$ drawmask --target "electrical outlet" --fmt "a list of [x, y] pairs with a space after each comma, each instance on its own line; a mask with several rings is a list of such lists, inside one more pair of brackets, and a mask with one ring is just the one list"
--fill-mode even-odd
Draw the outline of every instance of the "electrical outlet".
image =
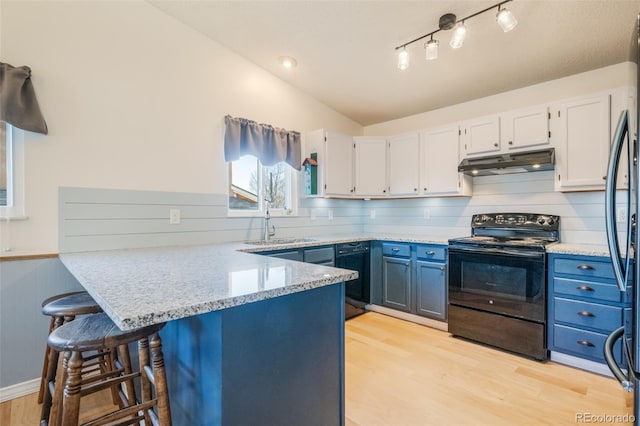
[[180, 224], [181, 222], [181, 213], [180, 209], [170, 209], [169, 214], [169, 223], [172, 224]]
[[627, 218], [627, 211], [625, 207], [618, 207], [616, 213], [616, 221], [620, 223], [622, 223], [626, 222]]
[[377, 210], [374, 209], [370, 210], [370, 219], [372, 219], [372, 220], [376, 218], [376, 211]]
[[328, 210], [328, 220], [331, 221], [333, 220], [334, 216], [333, 217], [333, 212], [332, 210]]

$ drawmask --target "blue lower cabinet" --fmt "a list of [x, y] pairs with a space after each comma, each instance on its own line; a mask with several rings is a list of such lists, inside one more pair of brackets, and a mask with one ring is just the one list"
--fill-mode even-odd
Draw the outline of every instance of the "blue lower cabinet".
[[446, 264], [440, 263], [420, 261], [416, 261], [416, 286], [417, 290], [416, 305], [416, 310], [418, 314], [440, 320], [446, 320], [447, 294]]
[[[603, 348], [606, 337], [614, 330], [620, 327], [628, 320], [629, 312], [631, 287], [627, 287], [628, 293], [620, 292], [613, 277], [611, 260], [606, 257], [573, 255], [550, 253], [548, 259], [548, 281], [549, 285], [548, 300], [548, 319], [547, 323], [548, 347], [551, 351], [569, 355], [604, 364]], [[622, 362], [622, 350], [619, 343], [614, 349], [614, 355]]]
[[[382, 278], [379, 283], [381, 298], [372, 297], [373, 303], [380, 302], [384, 306], [398, 310], [415, 314], [441, 321], [447, 321], [447, 295], [448, 291], [447, 272], [447, 249], [446, 245], [415, 244], [392, 242], [382, 242], [381, 247], [382, 255], [380, 259], [382, 266], [380, 271]], [[372, 277], [376, 269], [375, 245], [372, 251]], [[376, 285], [376, 281], [372, 279], [372, 285]], [[379, 293], [372, 289], [374, 295]]]
[[383, 305], [395, 309], [410, 312], [412, 307], [411, 276], [411, 263], [410, 259], [395, 258], [383, 256]]

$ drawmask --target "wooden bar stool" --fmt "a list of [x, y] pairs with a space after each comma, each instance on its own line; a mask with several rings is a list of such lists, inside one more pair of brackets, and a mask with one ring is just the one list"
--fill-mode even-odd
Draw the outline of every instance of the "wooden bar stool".
[[[97, 313], [103, 311], [100, 307], [90, 295], [85, 291], [78, 291], [56, 295], [45, 299], [42, 303], [42, 313], [50, 317], [49, 334], [56, 328], [68, 321], [73, 320], [76, 316], [80, 315]], [[45, 389], [45, 380], [48, 373], [49, 365], [50, 349], [48, 345], [45, 345], [45, 349], [40, 387], [38, 397], [38, 403], [42, 403]]]
[[[144, 421], [145, 425], [171, 426], [170, 407], [161, 341], [158, 332], [165, 324], [158, 324], [128, 331], [121, 331], [104, 312], [77, 319], [54, 330], [49, 336], [48, 343], [53, 351], [64, 353], [61, 364], [53, 383], [53, 400], [50, 416], [42, 423], [57, 426], [77, 425], [80, 417], [80, 401], [82, 397], [104, 389], [118, 387], [121, 401], [118, 409], [83, 424], [98, 425], [110, 423], [116, 420], [125, 419], [117, 424], [132, 424]], [[83, 366], [87, 357], [94, 353], [108, 352], [112, 354], [125, 354], [129, 344], [138, 341], [139, 368], [134, 371], [125, 361], [122, 367], [107, 371], [87, 375], [83, 373]], [[133, 381], [140, 378], [140, 398], [137, 399]], [[49, 382], [53, 381], [54, 377], [48, 377]]]

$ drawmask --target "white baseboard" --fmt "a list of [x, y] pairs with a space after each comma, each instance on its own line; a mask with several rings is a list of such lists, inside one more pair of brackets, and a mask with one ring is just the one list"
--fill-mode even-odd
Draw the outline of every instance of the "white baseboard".
[[30, 380], [6, 387], [0, 389], [0, 403], [26, 395], [32, 393], [39, 391], [40, 383], [40, 378]]
[[446, 322], [434, 320], [413, 314], [400, 311], [377, 305], [370, 304], [372, 305], [366, 305], [366, 309], [370, 311], [376, 312], [397, 318], [416, 323], [440, 330], [444, 331], [448, 331], [448, 325]]
[[606, 364], [599, 363], [573, 356], [561, 353], [551, 351], [550, 356], [550, 360], [559, 363], [591, 372], [606, 376], [613, 377], [613, 375]]

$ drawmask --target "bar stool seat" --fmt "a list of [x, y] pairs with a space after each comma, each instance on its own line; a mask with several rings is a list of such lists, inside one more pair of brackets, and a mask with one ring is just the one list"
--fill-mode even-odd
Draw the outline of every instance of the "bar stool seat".
[[[120, 330], [104, 312], [79, 318], [56, 329], [49, 336], [48, 343], [52, 350], [64, 354], [61, 368], [58, 369], [54, 384], [53, 402], [48, 420], [50, 425], [76, 425], [80, 416], [80, 398], [103, 389], [118, 387], [122, 402], [119, 409], [95, 419], [91, 420], [90, 424], [103, 424], [118, 419], [128, 419], [125, 424], [130, 424], [144, 420], [145, 424], [171, 425], [170, 407], [161, 341], [158, 333], [165, 324], [158, 324], [127, 331]], [[138, 341], [139, 368], [134, 372], [130, 363], [124, 362], [122, 367], [90, 376], [83, 376], [82, 369], [87, 354], [108, 351], [113, 354], [126, 352], [129, 344]], [[136, 396], [133, 380], [140, 377], [140, 400]]]
[[[42, 313], [50, 317], [49, 334], [55, 329], [66, 322], [73, 320], [76, 316], [101, 312], [101, 308], [91, 296], [85, 291], [79, 291], [55, 295], [46, 299], [42, 303]], [[40, 387], [38, 397], [38, 403], [43, 403], [45, 379], [48, 374], [49, 366], [50, 349], [47, 344], [45, 349]], [[55, 364], [51, 367], [55, 368]]]

